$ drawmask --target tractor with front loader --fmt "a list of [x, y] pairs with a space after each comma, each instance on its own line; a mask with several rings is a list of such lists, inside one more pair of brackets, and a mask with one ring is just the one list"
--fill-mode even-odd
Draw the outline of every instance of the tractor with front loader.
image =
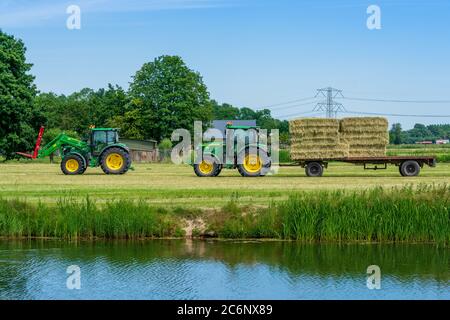
[[62, 172], [67, 175], [79, 175], [84, 173], [88, 167], [96, 167], [100, 166], [105, 174], [124, 174], [131, 168], [131, 161], [129, 148], [125, 145], [119, 142], [118, 129], [110, 128], [91, 128], [88, 139], [83, 141], [70, 137], [64, 133], [60, 134], [44, 146], [40, 147], [45, 128], [41, 126], [33, 154], [17, 152], [17, 154], [30, 159], [45, 158], [58, 150], [62, 158], [61, 165]]
[[196, 149], [195, 160], [193, 165], [195, 174], [199, 177], [218, 177], [223, 169], [237, 169], [241, 176], [246, 177], [254, 177], [265, 176], [270, 170], [272, 162], [268, 148], [266, 143], [261, 139], [260, 128], [256, 126], [240, 126], [229, 123], [226, 127], [226, 133], [224, 138], [199, 145]]

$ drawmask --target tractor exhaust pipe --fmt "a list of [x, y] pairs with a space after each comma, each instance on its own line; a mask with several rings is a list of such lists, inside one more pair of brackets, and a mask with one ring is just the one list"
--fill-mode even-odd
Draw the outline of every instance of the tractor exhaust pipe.
[[30, 159], [35, 159], [37, 158], [40, 147], [42, 140], [43, 135], [45, 130], [45, 126], [41, 126], [39, 131], [38, 138], [37, 138], [33, 154], [29, 154], [21, 152], [16, 152], [16, 154], [17, 154]]

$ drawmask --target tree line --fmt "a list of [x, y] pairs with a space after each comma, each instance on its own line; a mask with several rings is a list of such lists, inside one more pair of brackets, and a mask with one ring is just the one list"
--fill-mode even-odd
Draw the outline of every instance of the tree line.
[[450, 139], [450, 124], [430, 125], [419, 124], [415, 124], [414, 128], [409, 130], [403, 130], [400, 123], [394, 123], [390, 131], [390, 140], [391, 144], [414, 144], [418, 142], [427, 141], [432, 141], [434, 144], [437, 140], [444, 139]]
[[288, 141], [288, 123], [273, 118], [268, 110], [255, 111], [249, 108], [238, 108], [228, 104], [221, 104], [211, 99], [210, 95], [201, 75], [188, 67], [180, 56], [161, 56], [143, 65], [134, 75], [127, 90], [117, 85], [110, 84], [105, 88], [97, 90], [86, 88], [68, 95], [39, 92], [34, 83], [35, 78], [30, 72], [33, 65], [26, 62], [26, 47], [22, 41], [0, 30], [0, 152], [8, 159], [14, 157], [14, 151], [32, 150], [39, 126], [43, 125], [52, 130], [44, 137], [47, 141], [62, 131], [70, 132], [78, 137], [87, 134], [89, 126], [121, 128], [121, 137], [132, 139], [153, 139], [160, 141], [171, 136], [172, 131], [179, 128], [193, 130], [194, 121], [202, 121], [206, 129], [214, 119], [229, 120], [256, 119], [258, 125], [267, 129], [279, 129], [281, 137]]

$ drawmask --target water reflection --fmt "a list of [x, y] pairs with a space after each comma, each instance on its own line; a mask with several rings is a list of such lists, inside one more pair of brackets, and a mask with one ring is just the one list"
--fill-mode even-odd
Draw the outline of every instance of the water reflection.
[[[216, 241], [155, 240], [134, 242], [121, 241], [72, 243], [51, 241], [0, 241], [0, 299], [41, 299], [198, 299], [355, 299], [450, 298], [449, 250], [431, 245], [303, 244], [292, 242], [250, 242]], [[382, 272], [382, 289], [375, 291], [366, 289], [366, 268], [372, 264], [380, 265]], [[66, 286], [66, 268], [73, 264], [81, 266], [82, 290], [68, 290]]]

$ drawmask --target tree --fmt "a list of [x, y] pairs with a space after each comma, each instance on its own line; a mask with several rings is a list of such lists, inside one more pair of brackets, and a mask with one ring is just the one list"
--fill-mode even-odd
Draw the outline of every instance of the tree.
[[32, 150], [38, 129], [45, 120], [43, 115], [33, 103], [33, 100], [37, 92], [33, 76], [29, 74], [32, 64], [27, 63], [25, 56], [26, 49], [22, 41], [4, 33], [0, 29], [0, 150], [8, 160], [16, 156], [13, 152]]
[[393, 145], [394, 144], [398, 145], [402, 143], [402, 128], [400, 123], [394, 123], [390, 132], [390, 141]]
[[213, 119], [216, 120], [238, 120], [239, 118], [240, 112], [239, 108], [238, 108], [226, 103], [220, 105], [214, 100], [212, 100], [213, 114]]
[[200, 74], [189, 69], [179, 56], [162, 56], [157, 58], [153, 62], [145, 63], [135, 75], [130, 85], [131, 109], [138, 109], [142, 119], [142, 126], [144, 138], [154, 138], [160, 141], [164, 138], [170, 137], [174, 129], [183, 128], [193, 131], [194, 121], [202, 121], [205, 127], [209, 124], [212, 118], [212, 107], [208, 92]]
[[[127, 93], [120, 87], [109, 84], [107, 89], [100, 89], [96, 91], [89, 88], [85, 88], [68, 96], [61, 95], [57, 95], [53, 93], [43, 93], [38, 95], [35, 100], [35, 104], [41, 109], [48, 119], [47, 126], [52, 129], [70, 130], [79, 132], [83, 134], [87, 132], [90, 125], [101, 127], [107, 126], [113, 117], [125, 115], [126, 111], [126, 106], [129, 102]], [[123, 128], [128, 124], [122, 123]]]

